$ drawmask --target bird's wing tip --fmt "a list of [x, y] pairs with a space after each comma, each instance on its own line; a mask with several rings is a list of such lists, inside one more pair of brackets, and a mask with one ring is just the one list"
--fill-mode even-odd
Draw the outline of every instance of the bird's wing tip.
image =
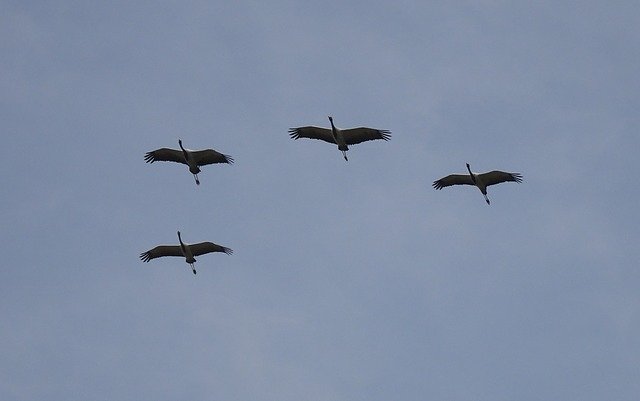
[[512, 176], [513, 177], [515, 182], [520, 183], [523, 181], [523, 177], [522, 174], [518, 173], [513, 173]]
[[299, 130], [296, 128], [290, 128], [288, 131], [289, 134], [292, 139], [297, 139], [300, 137]]

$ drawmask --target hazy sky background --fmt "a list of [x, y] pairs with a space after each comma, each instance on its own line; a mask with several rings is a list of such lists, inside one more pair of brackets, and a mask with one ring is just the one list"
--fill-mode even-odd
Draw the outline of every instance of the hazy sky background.
[[[165, 2], [3, 1], [0, 5], [0, 113], [2, 124], [0, 222], [0, 399], [9, 400], [637, 400], [640, 393], [640, 284], [638, 152], [640, 148], [640, 4], [636, 2], [421, 2], [173, 1]], [[339, 127], [369, 126], [393, 131], [391, 139], [352, 146], [346, 163], [334, 145], [318, 141], [289, 139], [287, 128], [305, 125], [329, 126], [329, 114]], [[179, 137], [189, 149], [212, 148], [235, 157], [235, 165], [204, 166], [198, 188], [185, 166], [167, 163], [144, 164], [143, 153], [161, 147], [176, 148]], [[490, 207], [474, 187], [455, 187], [435, 192], [430, 183], [447, 174], [464, 172], [466, 161], [478, 172], [496, 169], [523, 173], [524, 182], [489, 187]], [[233, 248], [235, 255], [213, 254], [198, 257], [196, 277], [181, 257], [141, 262], [137, 255], [159, 244], [176, 244], [178, 228], [187, 242], [211, 241]]]

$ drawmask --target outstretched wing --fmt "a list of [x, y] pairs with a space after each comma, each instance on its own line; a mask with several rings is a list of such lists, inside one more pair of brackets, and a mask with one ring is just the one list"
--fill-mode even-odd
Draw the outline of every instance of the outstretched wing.
[[511, 173], [500, 171], [493, 171], [485, 173], [479, 175], [480, 180], [487, 186], [493, 185], [499, 183], [511, 181], [519, 183], [522, 182], [522, 175], [518, 173]]
[[200, 242], [202, 243], [193, 244], [189, 245], [194, 256], [202, 255], [213, 252], [223, 252], [229, 255], [233, 253], [232, 249], [210, 242]]
[[289, 129], [289, 133], [292, 139], [306, 138], [322, 140], [331, 143], [335, 144], [336, 143], [333, 137], [332, 133], [330, 129], [317, 127], [313, 126], [306, 126], [304, 127], [293, 128]]
[[144, 158], [147, 163], [152, 163], [156, 161], [168, 161], [181, 163], [186, 164], [182, 151], [173, 149], [166, 148], [162, 148], [146, 153]]
[[154, 248], [150, 250], [140, 254], [140, 259], [145, 262], [149, 262], [152, 259], [165, 256], [183, 256], [182, 252], [179, 246], [174, 246], [162, 245]]
[[452, 174], [442, 178], [433, 182], [433, 187], [438, 190], [442, 189], [442, 188], [451, 186], [456, 185], [474, 185], [473, 181], [469, 175]]
[[351, 145], [360, 143], [366, 141], [372, 140], [381, 139], [386, 141], [390, 139], [391, 135], [390, 130], [382, 130], [364, 127], [360, 127], [356, 128], [346, 129], [341, 130], [345, 139], [346, 144]]
[[199, 166], [218, 163], [226, 163], [231, 164], [235, 161], [231, 156], [225, 155], [216, 151], [212, 149], [194, 151], [191, 153]]

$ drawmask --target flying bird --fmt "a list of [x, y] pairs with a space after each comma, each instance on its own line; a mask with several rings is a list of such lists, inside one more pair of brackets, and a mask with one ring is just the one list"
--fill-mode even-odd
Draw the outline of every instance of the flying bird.
[[338, 149], [342, 152], [344, 159], [348, 161], [346, 154], [349, 145], [357, 144], [366, 141], [378, 139], [382, 139], [386, 141], [390, 139], [391, 135], [390, 130], [382, 130], [364, 127], [345, 129], [340, 129], [336, 128], [333, 122], [333, 118], [329, 116], [329, 120], [331, 124], [331, 129], [312, 126], [308, 126], [289, 129], [289, 133], [292, 139], [304, 138], [317, 139], [338, 145]]
[[153, 259], [166, 256], [180, 256], [185, 257], [186, 261], [191, 267], [194, 275], [196, 272], [194, 265], [196, 261], [195, 256], [199, 256], [205, 254], [213, 252], [223, 252], [230, 256], [233, 252], [232, 249], [210, 242], [204, 242], [193, 244], [187, 244], [182, 241], [180, 231], [177, 231], [180, 245], [160, 245], [150, 250], [140, 254], [140, 259], [144, 262], [148, 262]]
[[197, 176], [201, 171], [199, 167], [205, 165], [219, 163], [225, 163], [232, 164], [234, 160], [229, 156], [218, 152], [212, 149], [198, 150], [190, 150], [184, 148], [180, 139], [178, 141], [181, 150], [163, 148], [152, 151], [145, 154], [144, 158], [147, 163], [152, 163], [156, 161], [170, 161], [185, 164], [189, 167], [189, 171], [193, 174], [197, 185], [201, 184]]
[[466, 166], [468, 170], [469, 174], [452, 174], [433, 182], [433, 187], [438, 190], [453, 185], [474, 185], [479, 188], [479, 189], [484, 196], [487, 204], [491, 204], [487, 196], [487, 186], [501, 183], [511, 181], [518, 183], [522, 182], [522, 175], [519, 173], [510, 173], [496, 170], [480, 174], [475, 174], [471, 172], [469, 164], [467, 162]]

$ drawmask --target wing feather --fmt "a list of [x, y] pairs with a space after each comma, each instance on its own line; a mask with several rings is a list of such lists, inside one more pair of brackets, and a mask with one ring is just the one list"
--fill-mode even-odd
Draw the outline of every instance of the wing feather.
[[192, 154], [196, 161], [199, 166], [218, 163], [226, 163], [231, 164], [235, 161], [231, 156], [220, 153], [212, 149], [206, 149], [204, 150], [193, 151]]
[[140, 259], [145, 262], [149, 262], [152, 258], [153, 259], [166, 256], [183, 256], [182, 252], [179, 246], [160, 245], [150, 250], [140, 254]]
[[307, 126], [303, 127], [293, 128], [289, 129], [289, 133], [292, 139], [306, 138], [322, 140], [334, 144], [336, 144], [330, 129], [317, 127], [313, 126]]
[[223, 252], [229, 255], [233, 253], [233, 250], [229, 248], [210, 242], [203, 242], [189, 245], [194, 256], [197, 256], [213, 252]]
[[495, 170], [490, 172], [479, 174], [478, 176], [483, 183], [488, 186], [504, 182], [512, 181], [518, 183], [522, 182], [522, 175], [518, 173], [511, 173], [500, 171]]
[[144, 158], [147, 163], [152, 163], [156, 161], [168, 161], [181, 163], [186, 164], [182, 151], [173, 149], [166, 148], [162, 148], [146, 153]]
[[345, 129], [341, 130], [345, 139], [346, 144], [351, 145], [360, 143], [366, 141], [380, 139], [387, 141], [391, 138], [391, 134], [389, 130], [382, 130], [364, 127], [360, 127], [356, 128]]
[[474, 184], [469, 175], [452, 174], [435, 181], [432, 184], [435, 189], [439, 190], [445, 187], [456, 185], [474, 185]]

